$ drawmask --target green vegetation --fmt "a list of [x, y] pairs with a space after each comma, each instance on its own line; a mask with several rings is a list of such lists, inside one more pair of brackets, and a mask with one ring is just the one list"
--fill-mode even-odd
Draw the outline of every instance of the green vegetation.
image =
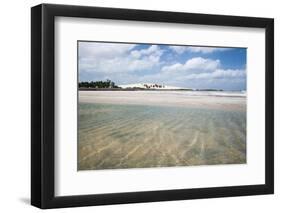
[[108, 79], [105, 81], [97, 81], [93, 82], [95, 81], [85, 82], [79, 82], [79, 88], [119, 88], [114, 82]]
[[145, 89], [156, 88], [160, 88], [164, 87], [164, 86], [156, 84], [151, 85], [145, 84], [143, 85], [147, 88]]

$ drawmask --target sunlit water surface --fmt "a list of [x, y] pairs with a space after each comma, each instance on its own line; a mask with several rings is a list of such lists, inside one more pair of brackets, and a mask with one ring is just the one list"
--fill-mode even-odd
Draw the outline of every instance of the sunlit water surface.
[[79, 103], [79, 115], [78, 170], [107, 169], [136, 168], [162, 167], [179, 166], [211, 165], [218, 164], [239, 164], [246, 163], [246, 111], [238, 111], [196, 108], [165, 106], [124, 105], [116, 104]]

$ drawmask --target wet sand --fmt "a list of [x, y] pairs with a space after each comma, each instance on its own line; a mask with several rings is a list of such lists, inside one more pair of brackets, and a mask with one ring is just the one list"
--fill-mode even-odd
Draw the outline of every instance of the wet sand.
[[246, 98], [245, 94], [239, 93], [213, 92], [179, 91], [169, 91], [171, 92], [163, 91], [79, 91], [79, 103], [92, 103], [115, 104], [145, 105], [164, 106], [191, 107], [192, 108], [202, 108], [230, 110], [246, 110]]
[[246, 99], [245, 95], [237, 93], [194, 92], [122, 91], [79, 91], [79, 131], [78, 154], [78, 170], [140, 168], [180, 166], [212, 165], [225, 164], [241, 164], [246, 163]]

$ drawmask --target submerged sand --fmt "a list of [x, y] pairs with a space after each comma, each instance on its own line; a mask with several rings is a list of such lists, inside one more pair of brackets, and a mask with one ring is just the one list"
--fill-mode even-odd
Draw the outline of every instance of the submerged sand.
[[192, 92], [183, 91], [179, 92], [175, 91], [88, 91], [79, 91], [79, 130], [78, 153], [78, 170], [114, 169], [183, 166], [232, 164], [241, 164], [246, 163], [246, 98], [244, 94], [238, 93]]

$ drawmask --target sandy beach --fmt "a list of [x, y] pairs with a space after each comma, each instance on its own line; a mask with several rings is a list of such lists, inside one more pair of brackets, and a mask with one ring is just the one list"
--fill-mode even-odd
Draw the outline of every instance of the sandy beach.
[[202, 108], [216, 109], [229, 110], [235, 110], [246, 111], [246, 94], [239, 92], [223, 92], [195, 91], [79, 91], [79, 103], [91, 103], [114, 104], [144, 105], [163, 106], [175, 106], [179, 107]]

